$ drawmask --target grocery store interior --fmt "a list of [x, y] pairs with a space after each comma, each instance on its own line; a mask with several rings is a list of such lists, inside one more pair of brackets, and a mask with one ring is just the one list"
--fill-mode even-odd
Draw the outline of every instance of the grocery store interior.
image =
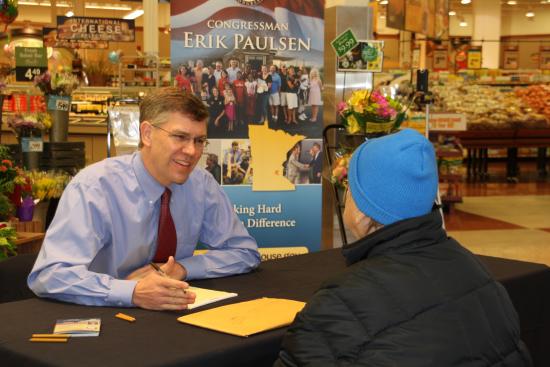
[[[441, 180], [440, 192], [447, 230], [464, 245], [476, 253], [550, 264], [550, 179], [548, 173], [548, 151], [550, 137], [550, 0], [485, 1], [450, 0], [436, 3], [446, 12], [439, 25], [424, 34], [390, 27], [397, 21], [391, 1], [373, 1], [368, 4], [373, 15], [372, 36], [384, 42], [383, 72], [374, 74], [371, 84], [405, 89], [415, 84], [415, 70], [429, 70], [430, 114], [460, 114], [461, 124], [429, 132], [438, 150]], [[0, 36], [0, 65], [5, 83], [1, 143], [14, 145], [18, 140], [6, 123], [7, 117], [21, 109], [34, 110], [40, 92], [29, 82], [18, 81], [10, 71], [15, 65], [14, 47], [47, 47], [48, 69], [72, 67], [74, 72], [84, 73], [87, 79], [72, 94], [68, 141], [81, 142], [78, 165], [87, 165], [107, 158], [106, 110], [113, 98], [136, 98], [153, 88], [171, 85], [178, 66], [170, 63], [170, 1], [142, 1], [26, 0], [18, 2], [18, 15]], [[135, 41], [90, 42], [86, 45], [62, 44], [55, 37], [57, 16], [73, 16], [135, 19]], [[324, 125], [337, 121], [334, 101], [341, 98], [335, 90], [334, 56], [325, 56]], [[330, 194], [325, 193], [323, 248], [342, 246], [340, 231]], [[425, 104], [409, 111], [408, 122], [411, 127], [426, 120]], [[365, 7], [368, 1], [327, 0], [324, 7]], [[334, 53], [330, 45], [334, 14], [326, 12], [325, 53]], [[324, 177], [330, 177], [332, 167], [325, 162]], [[326, 182], [325, 191], [330, 191]]]

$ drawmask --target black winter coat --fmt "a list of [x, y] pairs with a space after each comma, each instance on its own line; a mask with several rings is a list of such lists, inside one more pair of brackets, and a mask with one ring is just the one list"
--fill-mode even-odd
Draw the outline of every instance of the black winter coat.
[[427, 215], [398, 222], [387, 226], [344, 248], [343, 253], [349, 266], [346, 272], [324, 283], [298, 315], [284, 337], [280, 354], [275, 366], [304, 366], [435, 367], [468, 366], [520, 367], [531, 366], [529, 354], [520, 337], [518, 317], [505, 289], [495, 281], [476, 257], [447, 235], [442, 226], [440, 212], [434, 211]]

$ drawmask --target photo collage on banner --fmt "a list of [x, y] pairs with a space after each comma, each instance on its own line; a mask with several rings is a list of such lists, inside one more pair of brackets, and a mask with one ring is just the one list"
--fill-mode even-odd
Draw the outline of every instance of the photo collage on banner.
[[209, 110], [208, 137], [210, 142], [199, 164], [211, 173], [224, 189], [234, 206], [234, 210], [262, 249], [262, 258], [267, 259], [320, 250], [321, 239], [322, 190], [321, 186], [323, 107], [324, 0], [171, 0], [171, 53], [173, 80], [176, 86], [200, 97]]

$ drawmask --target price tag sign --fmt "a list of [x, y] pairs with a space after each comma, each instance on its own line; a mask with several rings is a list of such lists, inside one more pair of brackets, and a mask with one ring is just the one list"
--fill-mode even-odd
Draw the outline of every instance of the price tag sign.
[[31, 152], [43, 152], [43, 141], [41, 138], [31, 137], [33, 138], [27, 137], [23, 137], [21, 140], [21, 144], [22, 152], [26, 153]]
[[467, 128], [466, 117], [464, 114], [446, 113], [434, 113], [430, 115], [429, 122], [431, 131], [465, 131]]
[[49, 110], [56, 111], [54, 110], [61, 111], [69, 111], [71, 103], [70, 98], [69, 96], [58, 96], [50, 95], [48, 98], [48, 102], [47, 109]]
[[334, 39], [331, 44], [335, 51], [338, 57], [345, 55], [348, 51], [352, 50], [358, 43], [356, 38], [351, 29], [347, 29], [347, 30]]
[[15, 47], [16, 71], [16, 81], [26, 81], [28, 82], [33, 81], [34, 77], [41, 74], [47, 70], [47, 66], [46, 49], [43, 47]]

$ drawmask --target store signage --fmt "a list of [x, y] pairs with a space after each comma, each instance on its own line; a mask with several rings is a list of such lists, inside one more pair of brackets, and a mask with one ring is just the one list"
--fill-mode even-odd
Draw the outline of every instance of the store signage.
[[383, 55], [384, 41], [366, 40], [359, 40], [357, 45], [344, 55], [338, 58], [337, 71], [368, 72], [382, 72], [383, 62]]
[[15, 47], [16, 69], [16, 81], [32, 81], [34, 77], [41, 74], [47, 70], [47, 66], [46, 49], [42, 47]]
[[25, 137], [21, 138], [21, 148], [22, 152], [26, 153], [31, 152], [43, 152], [43, 141], [41, 138], [33, 137]]
[[347, 30], [335, 38], [331, 43], [332, 47], [333, 47], [338, 57], [344, 56], [347, 52], [351, 51], [354, 47], [358, 45], [358, 42], [356, 38], [351, 29], [347, 29]]
[[57, 38], [61, 40], [74, 40], [97, 41], [132, 42], [135, 40], [135, 21], [131, 20], [110, 18], [74, 17], [57, 16]]
[[481, 67], [482, 61], [482, 57], [481, 50], [479, 49], [472, 49], [467, 51], [467, 68], [470, 69], [480, 69]]
[[466, 121], [466, 117], [464, 114], [446, 113], [434, 113], [430, 115], [429, 121], [430, 131], [465, 131], [467, 127]]
[[48, 98], [48, 103], [47, 108], [48, 110], [57, 111], [69, 111], [70, 109], [71, 102], [70, 101], [70, 97], [68, 96], [64, 96], [50, 95]]
[[433, 67], [434, 71], [448, 70], [448, 54], [447, 49], [437, 49], [433, 51]]
[[545, 46], [541, 46], [540, 49], [540, 55], [539, 60], [540, 66], [539, 64], [540, 69], [545, 70], [550, 70], [550, 47]]
[[504, 50], [503, 67], [505, 69], [518, 69], [519, 63], [519, 48], [516, 46], [509, 46]]
[[109, 41], [92, 41], [70, 40], [62, 40], [57, 38], [57, 28], [49, 27], [43, 27], [43, 37], [44, 47], [62, 48], [75, 49], [107, 49], [109, 45]]

